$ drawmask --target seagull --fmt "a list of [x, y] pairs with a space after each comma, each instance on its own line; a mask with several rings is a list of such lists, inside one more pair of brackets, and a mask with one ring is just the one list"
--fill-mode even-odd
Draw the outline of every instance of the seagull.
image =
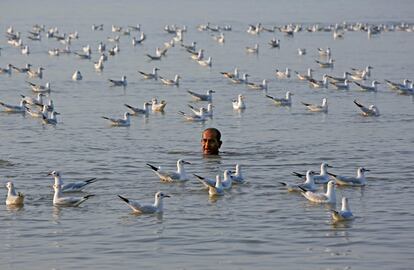
[[8, 182], [6, 185], [8, 192], [6, 200], [6, 205], [9, 205], [20, 206], [24, 204], [24, 195], [20, 192], [16, 192], [13, 182]]
[[287, 187], [287, 190], [291, 192], [295, 191], [299, 191], [303, 190], [312, 191], [312, 192], [318, 190], [318, 188], [315, 184], [314, 179], [315, 172], [310, 170], [309, 169], [306, 173], [306, 181], [300, 184], [292, 184], [284, 182], [280, 182], [280, 184]]
[[138, 108], [128, 105], [129, 104], [124, 104], [124, 106], [125, 106], [133, 111], [131, 114], [132, 115], [143, 115], [148, 116], [151, 103], [147, 102], [146, 101], [143, 105], [143, 109]]
[[328, 78], [326, 74], [324, 74], [322, 78], [322, 80], [318, 80], [311, 78], [308, 80], [310, 88], [327, 88], [328, 86]]
[[163, 182], [184, 182], [189, 180], [189, 177], [188, 177], [184, 167], [184, 164], [191, 164], [191, 163], [181, 159], [180, 158], [177, 162], [177, 171], [175, 172], [170, 172], [162, 171], [160, 167], [156, 167], [148, 163], [147, 164], [156, 174], [160, 179]]
[[257, 54], [259, 51], [259, 44], [256, 43], [254, 46], [255, 47], [248, 47], [248, 46], [245, 48], [247, 53], [252, 53]]
[[78, 58], [83, 59], [91, 59], [91, 53], [89, 52], [83, 54], [83, 53], [74, 52], [74, 54], [78, 56]]
[[158, 76], [157, 71], [160, 69], [156, 67], [154, 68], [153, 69], [152, 73], [148, 73], [141, 71], [137, 71], [142, 75], [144, 79], [152, 79], [157, 80], [158, 78]]
[[304, 48], [298, 48], [298, 55], [305, 55], [306, 53], [306, 49]]
[[95, 70], [100, 71], [102, 71], [104, 69], [104, 65], [103, 64], [104, 60], [100, 59], [99, 60], [98, 62], [94, 62], [94, 66]]
[[364, 71], [362, 74], [350, 74], [349, 77], [355, 81], [359, 81], [366, 80], [368, 76], [367, 77], [367, 72]]
[[190, 45], [186, 45], [182, 43], [181, 46], [187, 50], [194, 51], [196, 51], [196, 46], [197, 42], [195, 41], [193, 41]]
[[178, 75], [175, 75], [174, 79], [173, 80], [164, 78], [165, 77], [159, 76], [158, 76], [161, 81], [164, 85], [170, 85], [177, 86], [178, 88], [179, 84], [179, 80], [182, 78]]
[[189, 104], [188, 105], [193, 113], [198, 116], [200, 116], [204, 115], [204, 117], [213, 117], [213, 104], [208, 102], [207, 109], [204, 108], [206, 110], [202, 110], [203, 108], [200, 108], [198, 109]]
[[371, 105], [368, 107], [366, 107], [355, 100], [354, 99], [354, 104], [358, 106], [362, 112], [360, 113], [364, 116], [380, 116], [380, 113], [378, 109], [375, 105]]
[[41, 118], [43, 119], [46, 115], [46, 118], [48, 114], [48, 110], [47, 105], [43, 105], [42, 110], [40, 111], [33, 111], [29, 108], [26, 107], [26, 112], [31, 116], [35, 118]]
[[42, 93], [38, 93], [36, 98], [24, 96], [25, 95], [21, 95], [22, 99], [26, 101], [26, 103], [30, 105], [34, 105], [43, 106], [43, 97], [46, 95]]
[[241, 94], [239, 94], [237, 98], [238, 99], [232, 100], [232, 105], [234, 110], [242, 110], [246, 109], [246, 105], [244, 101], [245, 97]]
[[319, 48], [317, 48], [318, 52], [320, 56], [325, 56], [330, 57], [331, 55], [331, 50], [329, 47], [325, 49]]
[[238, 68], [236, 67], [234, 71], [235, 72], [220, 72], [224, 77], [229, 78], [238, 78], [239, 76]]
[[307, 73], [308, 74], [301, 74], [296, 71], [295, 72], [295, 73], [297, 76], [299, 80], [308, 80], [312, 78], [313, 78], [312, 72], [314, 71], [310, 68], [308, 68]]
[[23, 46], [22, 46], [21, 50], [21, 54], [25, 55], [29, 55], [30, 53], [30, 51], [29, 46], [25, 45]]
[[256, 90], [263, 90], [267, 91], [268, 87], [267, 81], [268, 80], [264, 79], [261, 84], [257, 84], [250, 82], [248, 82], [246, 83], [249, 88]]
[[83, 77], [82, 76], [79, 70], [76, 70], [74, 74], [72, 76], [72, 80], [77, 81], [82, 80]]
[[344, 82], [329, 82], [333, 87], [339, 90], [349, 90], [350, 86], [349, 81], [348, 79], [345, 79]]
[[56, 185], [60, 185], [61, 187], [60, 189], [62, 193], [67, 192], [79, 192], [83, 191], [84, 188], [93, 183], [97, 181], [97, 179], [96, 178], [92, 178], [84, 181], [77, 181], [72, 183], [66, 184], [63, 183], [60, 172], [56, 171], [52, 171], [47, 174], [54, 177], [54, 184]]
[[377, 92], [377, 85], [381, 83], [375, 80], [373, 81], [372, 82], [371, 86], [365, 85], [362, 84], [354, 81], [354, 82], [361, 90], [366, 91], [373, 92]]
[[311, 191], [307, 191], [306, 189], [299, 187], [303, 192], [301, 194], [311, 202], [320, 203], [336, 204], [336, 199], [335, 182], [333, 181], [329, 181], [327, 185], [327, 192], [325, 193], [316, 193]]
[[241, 166], [240, 164], [236, 164], [236, 166], [234, 174], [231, 175], [233, 183], [236, 184], [241, 184], [245, 182], [245, 180], [242, 173]]
[[53, 205], [56, 206], [71, 206], [76, 207], [78, 206], [94, 195], [90, 194], [82, 197], [62, 197], [61, 185], [56, 185], [53, 185], [55, 193], [54, 192]]
[[103, 24], [95, 25], [94, 23], [92, 26], [92, 30], [95, 31], [99, 31], [97, 30], [102, 31], [103, 29]]
[[[314, 175], [313, 177], [315, 184], [327, 184], [329, 181], [329, 175], [327, 171], [327, 168], [331, 168], [333, 167], [326, 163], [321, 163], [320, 169], [321, 171], [319, 175]], [[296, 173], [298, 172], [292, 172], [293, 175], [298, 177], [301, 178], [306, 178], [306, 174]]]
[[208, 57], [208, 59], [207, 60], [201, 59], [196, 61], [202, 66], [211, 67], [212, 65], [212, 57]]
[[281, 79], [286, 79], [290, 78], [291, 74], [290, 69], [288, 68], [286, 68], [284, 72], [277, 69], [276, 70], [275, 74], [276, 78]]
[[121, 78], [121, 80], [117, 80], [109, 79], [108, 80], [112, 85], [113, 86], [121, 86], [126, 87], [127, 85], [127, 78], [124, 74]]
[[164, 112], [165, 107], [167, 103], [163, 100], [162, 101], [158, 103], [158, 100], [155, 98], [153, 98], [151, 103], [152, 105], [152, 111], [155, 112]]
[[158, 55], [154, 55], [146, 54], [147, 57], [151, 60], [161, 60], [162, 56], [162, 54]]
[[61, 51], [57, 48], [52, 49], [48, 50], [48, 54], [51, 56], [59, 56], [60, 52]]
[[32, 89], [32, 91], [39, 93], [46, 93], [51, 91], [50, 84], [50, 82], [48, 82], [44, 85], [37, 84], [27, 81], [25, 82], [28, 83]]
[[201, 49], [200, 48], [198, 52], [192, 51], [188, 49], [186, 50], [191, 53], [191, 58], [194, 60], [198, 61], [203, 59], [204, 57], [204, 51], [205, 50]]
[[266, 97], [274, 101], [275, 104], [279, 106], [291, 106], [292, 104], [292, 97], [294, 94], [289, 91], [287, 91], [285, 97], [286, 98], [278, 98], [268, 95], [266, 95]]
[[280, 40], [273, 37], [269, 42], [270, 47], [273, 48], [280, 48]]
[[208, 186], [208, 191], [210, 196], [220, 196], [224, 195], [224, 189], [221, 180], [220, 175], [216, 175], [216, 180], [214, 184], [213, 185], [209, 182], [211, 181], [206, 181], [204, 177], [201, 177], [197, 175], [195, 175], [200, 182], [204, 184], [202, 185]]
[[130, 115], [132, 115], [128, 112], [125, 112], [124, 114], [124, 118], [122, 119], [117, 119], [105, 117], [102, 117], [102, 118], [110, 121], [112, 126], [120, 126], [125, 127], [130, 126]]
[[200, 111], [198, 115], [189, 115], [181, 111], [179, 111], [179, 114], [183, 115], [184, 117], [187, 121], [198, 122], [203, 122], [207, 120], [206, 115], [207, 111], [206, 108], [202, 107], [201, 109], [200, 107]]
[[[32, 65], [29, 63], [24, 67], [20, 68], [12, 65], [12, 68], [20, 73], [27, 73], [30, 69]], [[0, 73], [2, 73], [1, 70], [0, 68]]]
[[147, 214], [162, 213], [163, 211], [163, 198], [167, 198], [170, 197], [170, 196], [160, 191], [158, 191], [155, 195], [155, 201], [153, 205], [148, 205], [140, 204], [138, 201], [129, 199], [124, 197], [120, 195], [117, 196], [122, 200], [135, 212], [141, 214]]
[[350, 73], [348, 72], [344, 72], [343, 77], [336, 77], [329, 75], [327, 75], [327, 76], [331, 82], [342, 82], [342, 83], [346, 80], [348, 79], [348, 75], [350, 75]]
[[225, 41], [224, 33], [220, 33], [219, 35], [215, 36], [214, 35], [212, 36], [214, 40], [218, 42], [219, 43], [224, 43]]
[[314, 61], [322, 68], [333, 68], [334, 64], [335, 59], [334, 61], [331, 57], [327, 62], [316, 60]]
[[410, 84], [411, 80], [406, 79], [402, 82], [404, 83], [398, 83], [387, 80], [385, 80], [385, 81], [390, 89], [393, 90], [398, 90], [402, 88], [408, 88], [409, 86], [409, 82]]
[[248, 77], [251, 75], [244, 73], [242, 77], [242, 78], [237, 77], [233, 77], [229, 78], [231, 82], [235, 83], [236, 84], [248, 83]]
[[365, 172], [370, 170], [361, 167], [357, 169], [357, 176], [355, 177], [342, 176], [330, 173], [327, 174], [331, 175], [334, 178], [337, 185], [348, 186], [364, 186], [366, 185], [366, 181], [364, 173]]
[[353, 74], [363, 76], [361, 75], [366, 75], [368, 77], [372, 76], [371, 75], [371, 70], [374, 69], [372, 66], [367, 66], [363, 69], [351, 68]]
[[19, 105], [13, 105], [7, 104], [3, 102], [0, 101], [0, 105], [4, 107], [4, 111], [10, 113], [24, 113], [26, 112], [26, 108], [25, 105], [27, 102], [26, 100], [22, 98]]
[[341, 221], [345, 221], [354, 219], [354, 217], [349, 206], [348, 202], [348, 198], [344, 197], [342, 197], [342, 204], [341, 209], [340, 211], [332, 210], [331, 214], [332, 218], [335, 222]]
[[42, 119], [44, 124], [48, 124], [55, 125], [59, 122], [57, 122], [57, 118], [56, 116], [60, 114], [61, 113], [59, 113], [55, 111], [54, 110], [51, 114], [50, 118], [48, 117], [44, 114], [42, 114]]
[[37, 71], [35, 70], [31, 70], [31, 69], [27, 71], [27, 75], [28, 74], [30, 78], [38, 78], [42, 79], [43, 75], [43, 70], [46, 70], [42, 67], [39, 67]]
[[322, 105], [312, 104], [302, 102], [302, 104], [306, 106], [309, 111], [314, 112], [322, 112], [327, 113], [328, 111], [328, 109], [327, 98], [323, 98], [322, 103]]
[[188, 93], [193, 96], [194, 99], [201, 101], [205, 101], [212, 102], [212, 98], [213, 98], [212, 94], [216, 92], [213, 90], [208, 90], [206, 94], [202, 94], [194, 92], [190, 90], [187, 90]]

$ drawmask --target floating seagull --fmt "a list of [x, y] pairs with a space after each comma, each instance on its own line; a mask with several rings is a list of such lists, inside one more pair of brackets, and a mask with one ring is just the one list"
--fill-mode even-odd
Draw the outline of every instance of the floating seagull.
[[21, 54], [25, 55], [29, 55], [30, 54], [30, 50], [29, 47], [30, 46], [24, 45], [21, 50]]
[[229, 78], [239, 78], [239, 74], [237, 66], [234, 71], [235, 72], [220, 72], [224, 77]]
[[51, 56], [59, 56], [60, 52], [61, 51], [57, 48], [52, 49], [48, 50], [48, 54]]
[[[332, 166], [331, 166], [326, 163], [321, 163], [320, 170], [321, 170], [319, 175], [314, 175], [313, 177], [315, 184], [327, 184], [329, 181], [329, 175], [327, 171], [327, 168], [332, 168]], [[296, 172], [292, 172], [292, 174], [300, 178], [306, 178], [306, 174], [301, 174]]]
[[124, 104], [124, 106], [125, 106], [133, 111], [131, 114], [132, 115], [143, 115], [148, 116], [149, 114], [149, 112], [151, 104], [152, 103], [146, 102], [143, 105], [143, 109], [142, 109], [128, 105], [129, 104]]
[[343, 77], [336, 77], [329, 75], [327, 75], [327, 76], [331, 82], [342, 82], [342, 83], [346, 80], [348, 79], [348, 75], [350, 75], [350, 73], [348, 72], [344, 72]]
[[72, 76], [72, 80], [77, 81], [82, 80], [83, 77], [82, 76], [79, 70], [76, 70], [74, 74]]
[[221, 180], [220, 175], [217, 175], [216, 177], [216, 181], [214, 185], [210, 185], [212, 184], [208, 181], [205, 181], [203, 177], [200, 177], [196, 175], [198, 180], [206, 186], [208, 186], [208, 191], [210, 196], [220, 196], [224, 195], [224, 191]]
[[213, 97], [212, 94], [216, 92], [213, 90], [208, 90], [206, 94], [202, 94], [194, 92], [190, 90], [187, 90], [188, 93], [193, 96], [194, 99], [201, 101], [205, 101], [212, 102]]
[[31, 116], [35, 118], [41, 118], [43, 119], [46, 115], [46, 118], [48, 114], [48, 110], [47, 105], [43, 105], [43, 106], [41, 111], [34, 111], [29, 108], [26, 107], [26, 112]]
[[204, 115], [204, 117], [213, 117], [213, 104], [208, 102], [207, 109], [204, 108], [206, 110], [202, 110], [203, 108], [200, 108], [198, 109], [189, 104], [188, 105], [193, 113], [196, 115], [200, 116]]
[[273, 48], [280, 48], [280, 40], [275, 38], [272, 38], [269, 42], [270, 47]]
[[307, 74], [301, 74], [296, 71], [295, 72], [295, 73], [297, 76], [299, 80], [308, 80], [312, 78], [313, 78], [313, 74], [312, 76], [313, 71], [310, 67], [309, 69], [308, 67]]
[[173, 80], [165, 78], [161, 76], [158, 76], [161, 81], [164, 85], [170, 85], [177, 86], [178, 88], [179, 84], [179, 80], [182, 78], [178, 75], [175, 75], [174, 79]]
[[322, 80], [318, 80], [311, 78], [308, 80], [310, 88], [328, 88], [328, 78], [326, 74], [324, 74], [322, 78]]
[[100, 58], [98, 62], [94, 62], [94, 66], [95, 70], [100, 71], [102, 71], [104, 68], [103, 62], [105, 62], [101, 59]]
[[323, 98], [322, 103], [322, 105], [312, 104], [302, 102], [302, 104], [306, 106], [309, 111], [314, 112], [320, 112], [327, 113], [328, 111], [328, 109], [327, 98]]
[[206, 60], [202, 59], [197, 61], [201, 66], [205, 66], [210, 67], [212, 66], [212, 57], [208, 57], [208, 59]]
[[292, 97], [294, 94], [289, 91], [287, 91], [285, 95], [285, 98], [278, 98], [268, 95], [265, 96], [272, 100], [273, 100], [276, 105], [281, 106], [291, 106], [292, 104]]
[[398, 90], [402, 88], [407, 88], [409, 87], [409, 83], [412, 81], [408, 79], [404, 79], [403, 83], [401, 84], [402, 83], [393, 82], [389, 80], [385, 80], [385, 81], [391, 90]]
[[31, 70], [31, 69], [27, 71], [27, 75], [28, 74], [30, 78], [38, 78], [42, 79], [43, 75], [43, 70], [46, 70], [42, 67], [39, 67], [37, 71], [35, 70]]
[[322, 68], [333, 68], [334, 64], [335, 59], [334, 61], [331, 57], [327, 62], [316, 60], [314, 61]]
[[[30, 70], [32, 65], [29, 63], [24, 67], [20, 68], [12, 65], [11, 67], [15, 70], [19, 72], [20, 73], [26, 73]], [[1, 70], [0, 68], [0, 73], [2, 73]]]
[[306, 53], [306, 49], [304, 48], [298, 48], [298, 55], [305, 55]]
[[158, 55], [154, 55], [146, 54], [147, 57], [151, 60], [161, 60], [162, 56], [162, 54]]
[[74, 52], [74, 54], [78, 56], [78, 58], [83, 59], [91, 59], [91, 53], [89, 52], [83, 54], [83, 53]]
[[138, 25], [134, 26], [129, 25], [128, 28], [133, 31], [141, 31], [141, 24], [136, 24]]
[[158, 103], [158, 100], [155, 98], [153, 98], [151, 103], [152, 105], [152, 111], [155, 112], [164, 112], [165, 107], [167, 103], [163, 100], [162, 101]]
[[350, 186], [365, 186], [366, 184], [366, 180], [364, 172], [369, 171], [371, 170], [369, 170], [361, 167], [357, 169], [357, 175], [356, 177], [342, 176], [330, 173], [327, 173], [330, 175], [334, 178], [337, 185]]
[[8, 192], [6, 200], [6, 205], [9, 205], [20, 206], [24, 204], [24, 195], [20, 192], [16, 192], [13, 182], [8, 182], [6, 185]]
[[51, 91], [50, 84], [50, 82], [48, 82], [44, 85], [37, 84], [27, 81], [26, 81], [30, 86], [32, 90], [33, 91], [39, 93], [46, 93]]
[[241, 94], [239, 94], [237, 98], [238, 99], [232, 100], [232, 105], [234, 110], [242, 110], [246, 109], [246, 105], [244, 101], [245, 97]]
[[299, 187], [304, 192], [300, 193], [311, 202], [320, 203], [336, 204], [336, 199], [335, 182], [333, 181], [329, 181], [327, 185], [327, 192], [325, 193], [316, 193], [311, 191], [307, 191], [306, 189]]
[[186, 173], [184, 166], [184, 164], [191, 164], [191, 163], [181, 159], [180, 158], [177, 162], [177, 171], [175, 172], [168, 172], [162, 171], [160, 167], [156, 167], [148, 163], [147, 164], [156, 174], [160, 179], [163, 182], [182, 182], [190, 180]]
[[56, 206], [71, 206], [76, 207], [78, 206], [94, 195], [90, 194], [82, 197], [63, 197], [62, 194], [61, 187], [62, 186], [54, 184], [56, 185], [53, 185], [55, 193], [54, 192], [53, 205]]
[[241, 166], [240, 164], [236, 164], [236, 166], [234, 174], [231, 175], [233, 183], [236, 184], [241, 184], [245, 182], [245, 180], [242, 173]]
[[163, 198], [167, 198], [170, 197], [170, 196], [160, 191], [158, 191], [155, 195], [155, 200], [154, 204], [150, 205], [148, 205], [140, 204], [138, 201], [129, 199], [124, 197], [120, 195], [117, 196], [122, 200], [135, 212], [141, 214], [147, 214], [162, 213], [163, 211]]
[[48, 175], [53, 176], [55, 181], [54, 184], [56, 185], [60, 185], [61, 187], [61, 192], [79, 192], [83, 191], [84, 188], [93, 183], [97, 181], [97, 179], [96, 178], [92, 178], [84, 181], [77, 181], [72, 183], [64, 184], [62, 179], [61, 176], [60, 172], [56, 171], [51, 171], [53, 172], [48, 173]]
[[248, 47], [248, 46], [245, 48], [247, 53], [252, 53], [257, 54], [259, 51], [259, 44], [256, 43], [254, 46], [255, 47]]
[[353, 74], [362, 76], [363, 75], [367, 76], [368, 77], [372, 76], [371, 75], [371, 70], [374, 69], [372, 66], [367, 66], [363, 69], [351, 68]]
[[25, 95], [21, 95], [22, 99], [26, 101], [26, 103], [30, 105], [34, 105], [43, 106], [43, 97], [46, 95], [42, 93], [38, 93], [36, 98], [24, 96]]
[[317, 48], [318, 52], [319, 55], [322, 56], [330, 57], [331, 55], [331, 50], [329, 47], [325, 49], [319, 48]]
[[315, 191], [319, 189], [318, 188], [315, 184], [314, 179], [315, 172], [308, 170], [306, 173], [306, 181], [300, 184], [293, 184], [284, 182], [280, 182], [280, 184], [287, 187], [288, 191], [292, 192], [295, 191], [299, 191], [299, 192], [303, 190], [311, 191]]
[[246, 73], [244, 73], [242, 77], [243, 78], [233, 77], [229, 78], [231, 82], [236, 83], [234, 84], [239, 84], [248, 83], [248, 78], [250, 75]]
[[200, 48], [198, 52], [192, 51], [188, 49], [186, 50], [191, 53], [191, 58], [194, 60], [198, 61], [203, 59], [204, 57], [204, 51], [205, 50], [201, 49]]
[[123, 127], [130, 126], [130, 115], [132, 115], [128, 112], [125, 112], [124, 114], [124, 118], [122, 119], [117, 119], [105, 117], [102, 117], [102, 118], [110, 121], [112, 126], [121, 126]]
[[224, 43], [225, 41], [224, 33], [220, 33], [220, 34], [216, 36], [214, 35], [212, 36], [214, 40], [218, 42], [219, 43]]
[[56, 125], [58, 123], [57, 120], [57, 115], [61, 114], [55, 111], [54, 110], [51, 114], [51, 116], [49, 117], [44, 114], [42, 114], [42, 119], [44, 124]]
[[108, 80], [112, 85], [113, 86], [123, 86], [123, 87], [127, 86], [127, 78], [124, 74], [121, 78], [121, 80], [117, 80], [109, 79]]
[[354, 217], [352, 213], [348, 203], [348, 199], [346, 197], [342, 197], [342, 204], [341, 209], [340, 211], [332, 210], [331, 215], [333, 220], [337, 222], [340, 221], [345, 221], [354, 219]]
[[158, 76], [157, 71], [160, 69], [156, 67], [154, 68], [153, 69], [152, 73], [147, 73], [142, 71], [138, 71], [143, 77], [145, 79], [152, 79], [157, 80], [158, 78]]
[[355, 81], [360, 81], [368, 79], [366, 78], [368, 77], [366, 72], [364, 71], [361, 75], [359, 74], [350, 74], [349, 77]]
[[329, 82], [335, 89], [342, 90], [349, 90], [350, 86], [349, 81], [348, 79], [345, 79], [344, 82]]
[[20, 104], [21, 105], [13, 105], [7, 104], [3, 102], [0, 101], [0, 105], [4, 107], [4, 111], [10, 113], [22, 113], [26, 112], [26, 109], [25, 104], [28, 102], [24, 99], [21, 99]]
[[288, 68], [286, 68], [284, 72], [277, 69], [276, 68], [275, 74], [276, 78], [281, 79], [286, 79], [290, 78], [291, 74], [290, 69]]
[[[231, 176], [231, 174], [229, 170], [225, 170], [223, 174], [224, 175], [224, 179], [222, 181], [219, 175], [216, 175], [216, 179], [212, 179], [206, 178], [196, 174], [192, 174], [197, 177], [200, 182], [209, 190], [210, 195], [218, 195], [216, 194], [215, 194], [217, 187], [217, 181], [219, 181], [221, 185], [221, 190], [218, 190], [218, 192], [223, 193], [221, 192], [225, 190], [229, 190], [232, 188], [232, 184], [233, 180]], [[210, 189], [213, 189], [211, 193]]]
[[263, 90], [267, 91], [268, 88], [268, 84], [266, 79], [264, 79], [261, 84], [256, 84], [251, 82], [247, 82], [246, 85], [250, 88], [256, 90]]
[[179, 114], [183, 115], [183, 116], [187, 121], [198, 122], [203, 122], [207, 120], [206, 115], [207, 111], [206, 108], [202, 107], [198, 115], [189, 115], [181, 111], [179, 111]]
[[193, 41], [190, 45], [186, 45], [182, 43], [181, 44], [181, 45], [184, 49], [192, 51], [196, 51], [196, 46], [197, 42], [195, 41]]
[[354, 104], [358, 106], [362, 112], [361, 114], [364, 116], [380, 116], [380, 113], [378, 109], [375, 105], [371, 105], [368, 107], [366, 107], [360, 103], [355, 100], [354, 99]]
[[377, 85], [381, 83], [375, 80], [373, 81], [372, 82], [371, 86], [365, 85], [362, 84], [354, 81], [354, 82], [361, 90], [366, 91], [373, 92], [377, 92]]

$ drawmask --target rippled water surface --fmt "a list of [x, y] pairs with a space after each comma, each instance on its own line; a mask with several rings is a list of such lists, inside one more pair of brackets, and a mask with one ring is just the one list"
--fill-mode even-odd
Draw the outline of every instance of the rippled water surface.
[[[50, 80], [56, 110], [61, 113], [57, 127], [46, 126], [28, 116], [0, 113], [0, 185], [12, 180], [26, 198], [23, 209], [12, 209], [0, 205], [0, 269], [133, 269], [276, 269], [412, 269], [414, 243], [412, 199], [414, 147], [414, 114], [412, 97], [398, 95], [381, 84], [377, 93], [360, 92], [353, 86], [347, 93], [331, 89], [314, 90], [296, 79], [276, 80], [274, 70], [289, 67], [302, 73], [310, 66], [318, 79], [325, 73], [338, 76], [352, 67], [373, 66], [372, 79], [400, 81], [414, 78], [413, 32], [387, 32], [370, 39], [363, 32], [345, 32], [345, 39], [335, 40], [329, 32], [299, 32], [292, 39], [277, 32], [253, 36], [246, 33], [247, 25], [260, 22], [267, 26], [290, 23], [329, 24], [358, 21], [375, 23], [414, 22], [412, 1], [200, 1], [168, 1], [2, 1], [0, 5], [0, 66], [32, 64], [46, 68], [43, 83]], [[295, 181], [291, 171], [317, 170], [323, 160], [333, 165], [332, 172], [353, 175], [359, 165], [369, 169], [366, 188], [339, 188], [337, 197], [347, 196], [356, 219], [347, 224], [332, 224], [328, 207], [309, 203], [299, 194], [287, 193], [278, 181]], [[74, 51], [89, 43], [93, 49], [93, 61], [97, 58], [97, 43], [111, 36], [110, 24], [123, 26], [141, 24], [148, 37], [142, 46], [133, 47], [128, 36], [121, 37], [119, 54], [109, 59], [102, 74], [95, 72], [91, 61], [77, 59], [74, 55], [49, 56], [46, 50], [63, 45], [45, 37], [39, 42], [27, 41], [27, 31], [36, 23], [59, 27], [61, 33], [78, 31], [80, 38], [72, 43]], [[211, 177], [225, 169], [232, 169], [236, 163], [242, 164], [248, 183], [234, 188], [223, 197], [211, 200], [195, 178], [183, 185], [162, 184], [145, 164], [149, 162], [173, 170], [179, 157], [191, 162], [186, 171]], [[95, 177], [100, 181], [86, 189], [95, 196], [78, 208], [56, 208], [52, 206], [52, 180], [46, 173], [59, 169], [67, 182]], [[179, 47], [170, 48], [164, 60], [148, 63], [146, 55], [173, 37], [162, 30], [165, 24], [186, 25], [185, 44], [195, 41], [214, 61], [211, 69], [199, 66]], [[295, 93], [291, 109], [277, 107], [260, 92], [230, 83], [218, 73], [236, 68], [251, 75], [251, 81], [258, 82], [265, 78], [269, 79], [268, 95], [281, 96], [288, 90]], [[120, 117], [125, 110], [124, 103], [138, 106], [155, 96], [168, 102], [165, 114], [150, 114], [148, 118], [134, 117], [129, 128], [110, 128], [102, 116]], [[185, 122], [177, 111], [188, 111], [187, 103], [199, 106], [186, 92], [188, 88], [201, 93], [214, 88], [214, 118], [203, 124]], [[158, 189], [172, 196], [165, 201], [165, 213], [161, 216], [132, 214], [129, 208], [117, 198], [118, 194], [150, 203]], [[20, 94], [32, 95], [23, 74], [0, 75], [0, 101], [17, 104]], [[200, 146], [200, 131], [211, 126], [219, 128], [223, 135], [223, 153], [218, 158], [202, 158]], [[158, 82], [141, 80], [136, 70], [150, 71], [154, 66], [160, 67], [160, 75], [171, 78], [177, 73], [183, 77], [179, 88], [164, 86]], [[195, 25], [208, 22], [221, 25], [232, 24], [233, 31], [227, 32], [225, 45], [216, 44], [208, 32], [198, 32]], [[8, 44], [4, 33], [9, 25], [21, 32], [32, 53], [26, 57]], [[335, 65], [333, 69], [323, 70], [316, 65], [317, 47], [332, 48]], [[375, 118], [363, 118], [353, 103], [354, 98], [365, 104], [377, 104], [382, 116]], [[318, 103], [324, 97], [328, 98], [329, 114], [307, 113], [300, 101]], [[243, 112], [232, 111], [231, 100], [240, 93], [246, 96], [247, 109]], [[110, 87], [106, 79], [127, 76], [129, 84], [125, 89]], [[247, 55], [243, 47], [260, 43], [259, 55]], [[270, 49], [266, 43], [274, 36], [281, 40], [281, 49]], [[83, 73], [84, 80], [74, 83], [70, 77], [77, 68]], [[91, 31], [92, 23], [104, 23], [104, 31]], [[297, 48], [306, 48], [308, 54], [297, 56]]]

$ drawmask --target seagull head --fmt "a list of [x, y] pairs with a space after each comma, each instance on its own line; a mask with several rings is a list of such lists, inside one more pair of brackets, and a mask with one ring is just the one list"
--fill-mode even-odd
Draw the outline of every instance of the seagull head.
[[60, 175], [61, 174], [57, 171], [52, 171], [47, 174], [54, 177], [59, 177]]
[[160, 191], [158, 191], [155, 195], [156, 199], [169, 198], [170, 196]]

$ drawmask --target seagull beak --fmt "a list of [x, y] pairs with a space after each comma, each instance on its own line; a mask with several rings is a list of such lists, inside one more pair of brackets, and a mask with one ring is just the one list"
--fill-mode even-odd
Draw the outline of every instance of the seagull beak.
[[326, 167], [331, 168], [332, 168], [334, 167], [328, 164], [326, 164]]
[[170, 198], [170, 196], [168, 195], [163, 195], [164, 198]]
[[46, 175], [49, 176], [53, 175], [52, 174], [52, 172], [50, 172]]
[[183, 163], [186, 164], [192, 164], [190, 162], [186, 161], [183, 160]]

